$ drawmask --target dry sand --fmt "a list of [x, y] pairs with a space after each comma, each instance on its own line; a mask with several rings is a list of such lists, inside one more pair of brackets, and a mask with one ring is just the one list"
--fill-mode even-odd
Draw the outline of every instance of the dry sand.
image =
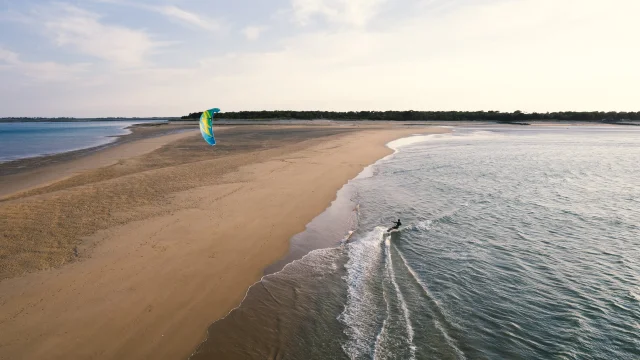
[[387, 126], [240, 126], [217, 131], [220, 146], [207, 147], [197, 134], [165, 138], [148, 152], [117, 153], [122, 145], [114, 148], [107, 166], [87, 168], [74, 175], [38, 188], [5, 197], [0, 204], [0, 359], [185, 359], [204, 338], [208, 325], [238, 305], [249, 286], [260, 278], [265, 267], [286, 253], [289, 239], [330, 204], [339, 188], [367, 165], [391, 152], [384, 144], [391, 140], [414, 133], [441, 132], [445, 129]]

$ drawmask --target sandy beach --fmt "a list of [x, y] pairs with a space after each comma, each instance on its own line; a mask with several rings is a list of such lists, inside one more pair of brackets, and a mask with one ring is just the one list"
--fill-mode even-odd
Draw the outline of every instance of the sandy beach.
[[207, 327], [239, 304], [251, 284], [260, 279], [264, 268], [287, 253], [290, 238], [330, 204], [339, 188], [369, 164], [392, 152], [384, 144], [404, 136], [448, 131], [442, 128], [410, 126], [398, 124], [362, 125], [344, 123], [340, 125], [259, 125], [219, 127], [216, 134], [220, 145], [208, 148], [196, 130], [129, 141], [99, 152], [0, 177], [0, 359], [186, 359], [205, 337]]

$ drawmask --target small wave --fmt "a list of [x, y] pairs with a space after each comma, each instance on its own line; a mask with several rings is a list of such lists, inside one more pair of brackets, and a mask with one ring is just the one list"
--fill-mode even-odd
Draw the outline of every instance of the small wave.
[[433, 221], [431, 220], [424, 220], [426, 221], [421, 221], [415, 224], [410, 227], [412, 230], [427, 231], [431, 230]]
[[226, 315], [212, 323], [209, 327], [206, 338], [199, 344], [188, 358], [189, 359], [193, 358], [209, 340], [210, 336], [209, 329], [215, 324], [223, 321], [233, 313], [243, 307], [247, 298], [251, 292], [252, 288], [260, 285], [270, 297], [278, 304], [281, 304], [278, 299], [267, 286], [271, 279], [290, 276], [288, 273], [294, 272], [299, 272], [301, 267], [306, 267], [312, 269], [317, 273], [327, 273], [337, 270], [337, 248], [325, 248], [311, 251], [300, 259], [291, 262], [285, 265], [283, 269], [276, 273], [265, 275], [258, 281], [251, 285], [247, 290], [242, 300], [239, 305], [229, 311]]
[[431, 134], [427, 135], [417, 134], [412, 134], [411, 136], [395, 140], [388, 143], [385, 145], [397, 153], [400, 148], [427, 141], [436, 139], [461, 140], [465, 141], [470, 140], [493, 139], [497, 137], [503, 137], [504, 135], [495, 132], [479, 130], [470, 134], [460, 135], [455, 135], [451, 133], [445, 134]]
[[370, 165], [366, 167], [354, 178], [354, 180], [370, 178], [374, 176], [375, 172], [375, 168], [374, 165]]
[[395, 140], [388, 143], [385, 145], [396, 152], [402, 147], [418, 143], [427, 141], [430, 139], [434, 138], [434, 135], [414, 135], [412, 136]]

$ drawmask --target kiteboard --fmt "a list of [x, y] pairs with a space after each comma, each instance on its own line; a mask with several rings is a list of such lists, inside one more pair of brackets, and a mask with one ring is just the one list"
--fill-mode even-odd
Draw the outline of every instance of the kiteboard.
[[392, 227], [388, 229], [387, 228], [387, 233], [395, 232], [399, 232], [400, 231], [399, 227], [394, 227], [396, 226]]

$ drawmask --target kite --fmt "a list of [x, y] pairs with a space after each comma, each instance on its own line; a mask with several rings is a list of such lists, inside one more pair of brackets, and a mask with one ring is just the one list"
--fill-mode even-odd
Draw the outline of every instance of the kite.
[[204, 139], [208, 144], [212, 146], [216, 144], [213, 131], [213, 119], [216, 113], [220, 112], [220, 109], [214, 108], [203, 112], [200, 118], [200, 130], [202, 135]]

